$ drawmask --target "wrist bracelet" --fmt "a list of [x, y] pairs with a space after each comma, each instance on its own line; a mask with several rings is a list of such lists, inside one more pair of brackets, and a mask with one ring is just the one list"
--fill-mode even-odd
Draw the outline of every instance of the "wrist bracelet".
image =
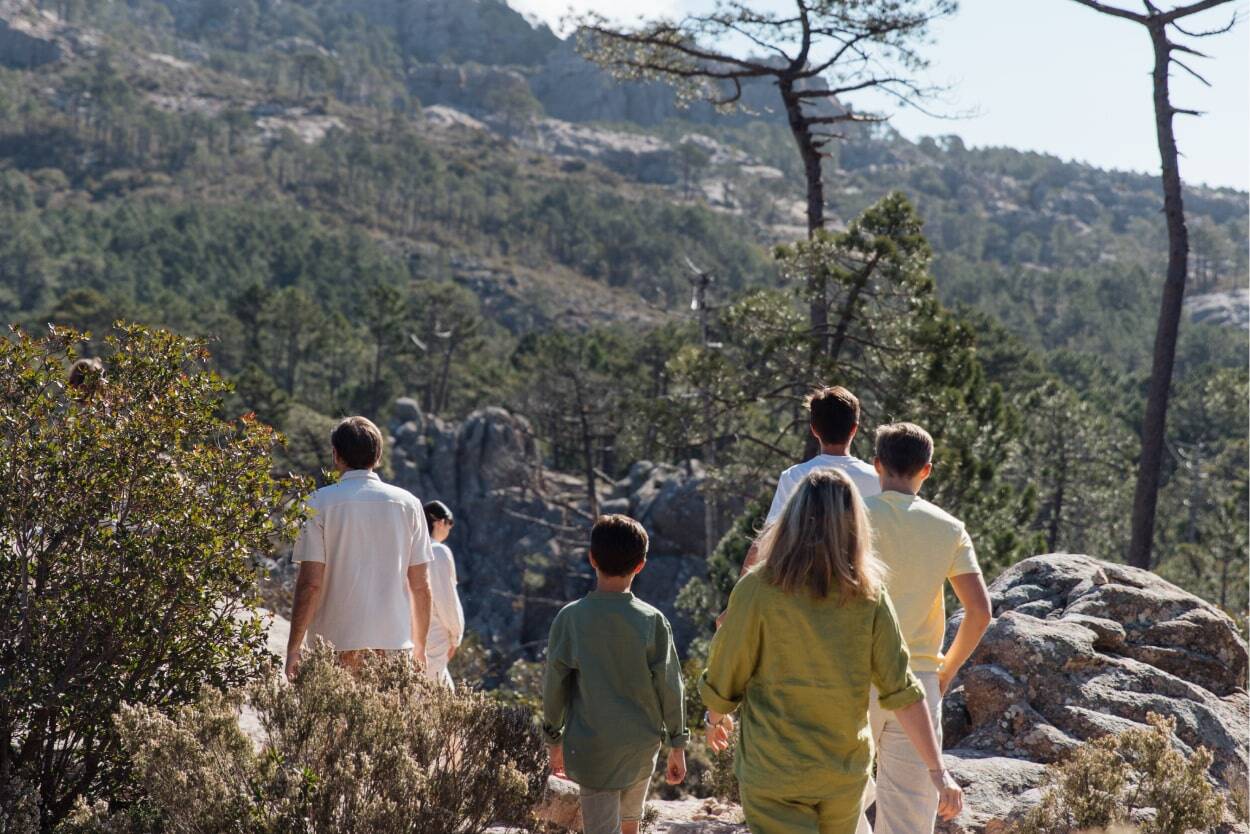
[[706, 710], [703, 717], [704, 719], [705, 726], [710, 727], [719, 727], [723, 726], [725, 719], [728, 716], [722, 715], [721, 721], [715, 722], [710, 721], [710, 711]]

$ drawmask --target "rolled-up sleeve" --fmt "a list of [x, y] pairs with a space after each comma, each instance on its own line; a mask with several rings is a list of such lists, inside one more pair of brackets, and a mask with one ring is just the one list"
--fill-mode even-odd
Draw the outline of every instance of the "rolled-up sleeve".
[[953, 554], [951, 566], [948, 572], [948, 578], [961, 575], [981, 573], [971, 538], [965, 528], [960, 530], [960, 536]]
[[562, 738], [572, 693], [574, 669], [569, 665], [567, 632], [562, 618], [557, 614], [550, 631], [546, 666], [544, 675], [542, 732], [549, 744], [559, 743]]
[[655, 659], [650, 665], [653, 686], [660, 704], [665, 727], [665, 737], [670, 746], [676, 748], [685, 747], [689, 738], [685, 717], [685, 691], [681, 663], [672, 637], [670, 624], [660, 615], [657, 620], [655, 644]]
[[891, 711], [901, 709], [925, 698], [923, 687], [909, 669], [909, 653], [905, 644], [894, 608], [887, 592], [882, 588], [878, 601], [873, 623], [872, 646], [872, 681], [878, 692], [879, 703], [882, 708]]
[[315, 502], [310, 500], [307, 505], [310, 515], [305, 521], [293, 549], [292, 558], [293, 562], [317, 562], [324, 563], [326, 559], [325, 528], [324, 517], [319, 513]]
[[748, 683], [757, 666], [761, 640], [761, 624], [755, 608], [757, 576], [749, 575], [736, 585], [730, 596], [724, 619], [711, 644], [707, 666], [700, 679], [699, 690], [702, 701], [710, 709], [722, 714], [732, 713], [742, 701]]

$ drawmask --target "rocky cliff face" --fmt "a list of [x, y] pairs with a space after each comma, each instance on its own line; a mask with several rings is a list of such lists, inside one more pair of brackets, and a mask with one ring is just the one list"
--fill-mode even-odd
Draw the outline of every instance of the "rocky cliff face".
[[[482, 409], [458, 425], [423, 415], [413, 400], [400, 399], [390, 428], [393, 481], [424, 500], [441, 499], [453, 509], [457, 522], [448, 543], [456, 557], [468, 625], [488, 646], [508, 656], [534, 655], [544, 646], [551, 619], [563, 604], [588, 592], [594, 580], [584, 557], [589, 524], [578, 503], [580, 484], [544, 470], [528, 421], [498, 408]], [[695, 461], [677, 467], [639, 462], [620, 483], [606, 485], [600, 499], [603, 512], [628, 512], [647, 526], [652, 542], [648, 565], [635, 586], [638, 595], [667, 613], [682, 646], [694, 635], [691, 625], [673, 609], [676, 595], [689, 578], [704, 570], [703, 507], [700, 488], [705, 474]]]
[[66, 25], [53, 12], [41, 10], [25, 0], [0, 0], [0, 66], [12, 69], [30, 70], [55, 62], [79, 50], [88, 52], [96, 46], [96, 40], [93, 36]]
[[[944, 704], [944, 743], [948, 762], [959, 781], [968, 786], [967, 811], [958, 821], [938, 828], [946, 834], [1003, 831], [1006, 823], [1036, 802], [1044, 768], [1084, 741], [1143, 725], [1150, 711], [1177, 719], [1177, 737], [1186, 748], [1207, 747], [1214, 755], [1213, 773], [1224, 791], [1246, 784], [1250, 730], [1247, 725], [1247, 647], [1232, 620], [1215, 607], [1148, 572], [1076, 555], [1049, 555], [1026, 560], [1005, 571], [991, 587], [995, 618], [979, 648], [957, 679]], [[960, 620], [957, 614], [948, 625], [949, 638]]]

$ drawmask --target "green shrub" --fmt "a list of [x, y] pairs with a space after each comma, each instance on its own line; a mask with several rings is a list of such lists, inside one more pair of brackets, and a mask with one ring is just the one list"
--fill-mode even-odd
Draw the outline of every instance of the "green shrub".
[[1224, 819], [1225, 803], [1207, 779], [1213, 756], [1203, 747], [1187, 757], [1172, 746], [1176, 720], [1151, 713], [1147, 718], [1149, 727], [1106, 736], [1081, 746], [1064, 762], [1051, 768], [1042, 802], [1015, 827], [1012, 834], [1071, 834], [1088, 829], [1106, 828], [1110, 830], [1136, 822], [1142, 834], [1183, 834], [1190, 831], [1211, 831]]
[[0, 341], [0, 821], [34, 817], [39, 830], [50, 831], [82, 795], [116, 800], [124, 791], [127, 770], [120, 756], [112, 718], [124, 702], [164, 709], [193, 700], [205, 684], [222, 687], [248, 682], [272, 662], [255, 608], [255, 556], [294, 534], [301, 514], [293, 498], [305, 488], [298, 478], [282, 484], [270, 475], [270, 456], [278, 435], [255, 421], [223, 422], [216, 414], [227, 385], [209, 371], [203, 345], [166, 332], [119, 326], [106, 343], [102, 375], [92, 372], [81, 389], [68, 389], [65, 369], [81, 336], [57, 329], [41, 340], [16, 331]]
[[[162, 831], [184, 834], [273, 834], [352, 833], [475, 834], [495, 823], [525, 824], [545, 785], [546, 751], [528, 713], [475, 692], [453, 693], [430, 683], [404, 660], [372, 661], [356, 677], [339, 666], [330, 648], [321, 645], [305, 660], [292, 686], [276, 678], [252, 686], [247, 695], [261, 725], [259, 749], [238, 727], [239, 696], [206, 689], [197, 703], [178, 709], [171, 717], [148, 707], [125, 708], [118, 719], [122, 738], [145, 794], [144, 804], [160, 818]], [[81, 808], [69, 829], [76, 834], [139, 834], [131, 814], [109, 815], [106, 808]]]

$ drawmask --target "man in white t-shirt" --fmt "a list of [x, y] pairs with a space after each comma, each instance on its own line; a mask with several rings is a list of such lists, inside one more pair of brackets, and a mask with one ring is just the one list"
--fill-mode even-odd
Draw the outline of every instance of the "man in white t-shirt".
[[[805, 404], [809, 412], [810, 432], [820, 444], [820, 453], [811, 459], [788, 468], [780, 475], [773, 500], [765, 522], [767, 526], [779, 518], [788, 500], [805, 476], [814, 470], [837, 469], [848, 475], [864, 498], [880, 493], [879, 478], [873, 466], [848, 453], [859, 426], [860, 407], [858, 399], [845, 387], [835, 386], [818, 389], [809, 395]], [[758, 561], [758, 549], [753, 543], [741, 568], [743, 574]]]
[[432, 561], [431, 542], [421, 502], [406, 490], [385, 483], [372, 471], [381, 459], [383, 441], [379, 429], [365, 417], [351, 417], [340, 422], [331, 435], [335, 466], [341, 474], [339, 482], [318, 490], [308, 501], [311, 514], [295, 545], [293, 560], [300, 564], [286, 660], [286, 676], [293, 677], [300, 661], [305, 635], [323, 638], [335, 647], [344, 666], [355, 669], [367, 654], [404, 653], [424, 667], [432, 599], [427, 565]]

